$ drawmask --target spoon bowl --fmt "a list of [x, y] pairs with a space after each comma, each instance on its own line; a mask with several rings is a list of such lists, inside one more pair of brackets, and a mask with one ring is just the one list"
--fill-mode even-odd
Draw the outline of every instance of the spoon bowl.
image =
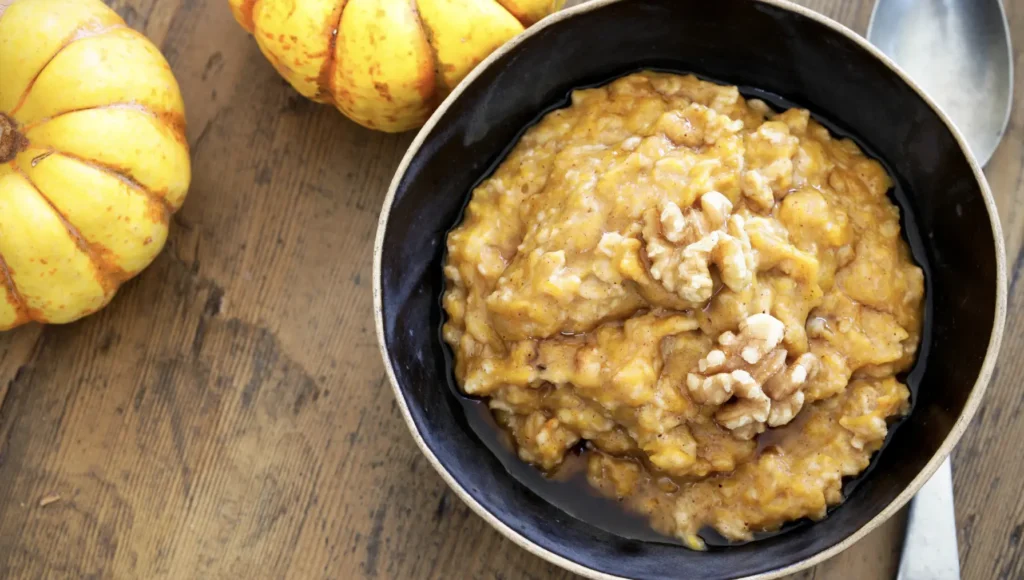
[[875, 7], [867, 33], [867, 39], [898, 63], [938, 104], [962, 133], [980, 164], [984, 165], [996, 149], [1008, 124], [1012, 101], [1013, 74], [1009, 28], [1000, 0], [879, 0]]

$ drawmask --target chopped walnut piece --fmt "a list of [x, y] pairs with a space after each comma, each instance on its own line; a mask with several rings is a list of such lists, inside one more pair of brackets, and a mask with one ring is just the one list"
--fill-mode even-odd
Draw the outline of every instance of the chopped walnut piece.
[[767, 211], [773, 207], [775, 201], [774, 196], [768, 180], [760, 171], [755, 169], [745, 172], [742, 176], [740, 182], [743, 194], [754, 203], [757, 208]]
[[662, 209], [660, 216], [660, 220], [665, 237], [671, 242], [678, 243], [682, 240], [686, 221], [681, 210], [677, 204], [670, 202]]
[[699, 370], [714, 373], [726, 370], [731, 370], [742, 367], [744, 363], [752, 365], [757, 363], [767, 354], [775, 349], [780, 343], [784, 335], [784, 324], [769, 314], [757, 313], [746, 318], [740, 325], [739, 336], [729, 332], [721, 334], [718, 341], [724, 350], [713, 350], [699, 362]]
[[[699, 212], [688, 211], [684, 214], [675, 204], [669, 203], [659, 212], [650, 209], [645, 215], [644, 237], [646, 254], [650, 262], [649, 269], [650, 275], [669, 291], [688, 301], [699, 303], [709, 298], [713, 289], [713, 283], [708, 266], [711, 251], [717, 243], [720, 233], [716, 231], [704, 236], [706, 230]], [[697, 241], [680, 249], [679, 244], [696, 237]]]
[[771, 406], [771, 401], [763, 392], [751, 375], [745, 371], [733, 371], [730, 375], [734, 379], [732, 387], [736, 395], [734, 400], [723, 405], [715, 414], [715, 418], [718, 423], [727, 429], [734, 430], [753, 423], [764, 423], [768, 418]]
[[711, 367], [718, 368], [723, 366], [726, 361], [726, 357], [723, 351], [718, 349], [714, 349], [707, 354], [705, 358], [699, 361], [699, 370], [702, 372], [706, 372]]
[[784, 335], [785, 328], [783, 323], [769, 314], [759, 313], [747, 318], [740, 326], [740, 335], [741, 339], [745, 336], [749, 337], [747, 344], [740, 350], [740, 355], [746, 363], [753, 364], [757, 362], [766, 354], [778, 346]]
[[651, 277], [660, 282], [663, 287], [686, 301], [699, 304], [712, 298], [714, 283], [710, 269], [712, 264], [718, 267], [722, 282], [733, 291], [739, 292], [751, 286], [756, 265], [752, 248], [741, 217], [730, 215], [732, 204], [725, 196], [715, 190], [701, 196], [701, 210], [681, 209], [674, 203], [666, 203], [659, 212], [650, 209], [644, 216], [645, 224], [643, 232]]
[[662, 209], [659, 215], [659, 221], [664, 238], [675, 245], [688, 245], [698, 241], [705, 237], [713, 228], [709, 225], [708, 221], [700, 211], [693, 209], [682, 210], [675, 202], [668, 202]]
[[[786, 351], [782, 349], [777, 349], [752, 366], [744, 364], [740, 369], [731, 369], [705, 376], [697, 373], [689, 373], [687, 377], [687, 386], [695, 401], [702, 404], [720, 404], [726, 402], [734, 393], [733, 384], [750, 376], [757, 385], [761, 385], [768, 379], [785, 368]], [[713, 349], [698, 364], [698, 370], [703, 374], [710, 365], [723, 366], [725, 362], [725, 353], [719, 349]]]
[[765, 385], [767, 381], [783, 370], [786, 366], [787, 351], [783, 348], [777, 348], [761, 359], [756, 365], [752, 365], [749, 371], [758, 384]]
[[[698, 362], [698, 369], [700, 373], [714, 374], [743, 368], [751, 372], [755, 369], [747, 369], [748, 366], [758, 364], [768, 353], [774, 353], [772, 364], [777, 366], [779, 354], [773, 352], [780, 345], [784, 332], [784, 324], [770, 314], [758, 313], [746, 318], [740, 325], [740, 335], [727, 331], [721, 334], [718, 339], [720, 347], [712, 350]], [[758, 371], [763, 381], [780, 369], [776, 367], [774, 372]], [[785, 350], [781, 350], [784, 361]]]
[[764, 390], [768, 396], [777, 401], [786, 399], [798, 391], [817, 371], [820, 365], [817, 356], [808, 352], [800, 356], [785, 371], [777, 373], [764, 383]]
[[[722, 280], [730, 289], [737, 293], [745, 290], [753, 284], [754, 273], [758, 267], [758, 260], [757, 255], [753, 250], [751, 239], [747, 233], [744, 218], [738, 215], [733, 215], [727, 220], [726, 229], [729, 236], [739, 243], [729, 251], [715, 257], [715, 262], [722, 275]], [[743, 256], [741, 261], [736, 251]]]
[[675, 291], [682, 299], [698, 303], [703, 302], [711, 298], [713, 290], [713, 282], [709, 267], [711, 260], [711, 253], [717, 246], [721, 236], [719, 232], [713, 232], [701, 240], [686, 247], [682, 252], [681, 259], [676, 271], [677, 279]]
[[746, 441], [752, 440], [758, 435], [764, 432], [766, 429], [765, 423], [759, 422], [753, 422], [731, 430], [732, 435], [738, 439]]
[[791, 396], [783, 400], [775, 400], [771, 402], [771, 407], [767, 421], [767, 425], [771, 427], [776, 427], [785, 425], [792, 421], [802, 408], [806, 397], [802, 391], [795, 391]]
[[722, 281], [726, 286], [735, 291], [742, 291], [752, 283], [753, 270], [748, 264], [747, 256], [749, 252], [745, 251], [749, 246], [745, 249], [741, 241], [734, 237], [726, 235], [720, 238], [711, 255], [711, 261], [718, 266]]
[[747, 399], [751, 399], [762, 400], [767, 398], [764, 394], [759, 385], [750, 373], [740, 370], [732, 373], [735, 379], [734, 390], [737, 396]]
[[744, 371], [737, 370], [731, 373], [725, 372], [706, 377], [693, 373], [687, 375], [687, 387], [691, 394], [698, 403], [718, 405], [723, 403], [733, 396], [734, 384], [750, 375]]
[[724, 225], [731, 214], [733, 209], [733, 204], [722, 193], [715, 191], [711, 191], [701, 196], [700, 200], [701, 208], [711, 225], [716, 228]]

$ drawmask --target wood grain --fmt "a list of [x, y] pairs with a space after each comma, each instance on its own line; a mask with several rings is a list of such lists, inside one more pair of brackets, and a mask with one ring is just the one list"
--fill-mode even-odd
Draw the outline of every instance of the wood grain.
[[[165, 252], [102, 313], [67, 327], [25, 327], [0, 337], [0, 578], [445, 578], [566, 579], [567, 574], [517, 548], [483, 523], [449, 492], [408, 436], [383, 374], [372, 326], [370, 281], [372, 236], [387, 183], [412, 135], [388, 136], [361, 129], [330, 109], [304, 101], [279, 78], [231, 16], [225, 0], [112, 0], [110, 5], [162, 47], [181, 84], [188, 111], [195, 180]], [[1024, 497], [1020, 492], [1024, 471], [1024, 399], [1017, 388], [1024, 373], [1024, 359], [1004, 355], [984, 406], [957, 452], [954, 463], [964, 578], [977, 579], [1024, 577]], [[1017, 287], [1024, 233], [1024, 211], [1014, 202], [1024, 195], [1024, 109], [1017, 107], [1010, 131], [987, 171], [999, 202], [1014, 276], [1004, 354], [1024, 347], [1024, 286]], [[795, 578], [892, 578], [903, 524], [896, 518], [845, 553]], [[871, 0], [808, 0], [804, 3], [863, 32], [870, 16]], [[1019, 64], [1024, 46], [1024, 0], [1008, 0]]]

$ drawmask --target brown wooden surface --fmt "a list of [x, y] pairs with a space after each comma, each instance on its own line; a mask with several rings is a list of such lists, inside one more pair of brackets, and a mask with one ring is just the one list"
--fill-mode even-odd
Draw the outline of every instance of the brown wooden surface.
[[[521, 550], [492, 530], [451, 494], [417, 450], [398, 413], [379, 360], [371, 310], [371, 248], [379, 209], [389, 180], [412, 135], [388, 136], [361, 129], [330, 109], [304, 101], [276, 75], [250, 38], [233, 22], [225, 0], [112, 0], [114, 8], [161, 46], [178, 77], [187, 105], [195, 174], [190, 197], [175, 222], [168, 248], [140, 278], [128, 284], [108, 309], [73, 326], [46, 328], [31, 325], [0, 337], [0, 578], [448, 578], [563, 579], [571, 576]], [[967, 579], [1020, 578], [1024, 573], [1024, 415], [1020, 387], [1024, 369], [1024, 286], [1013, 286], [1002, 360], [985, 404], [956, 453], [954, 465], [963, 572]], [[1005, 141], [987, 170], [1000, 207], [1015, 283], [1024, 239], [1024, 107], [1017, 106]], [[848, 551], [798, 578], [892, 578], [900, 545], [901, 518], [897, 518]], [[863, 31], [870, 15], [871, 0], [808, 0], [804, 3]], [[1024, 47], [1024, 0], [1007, 0], [1020, 65]]]

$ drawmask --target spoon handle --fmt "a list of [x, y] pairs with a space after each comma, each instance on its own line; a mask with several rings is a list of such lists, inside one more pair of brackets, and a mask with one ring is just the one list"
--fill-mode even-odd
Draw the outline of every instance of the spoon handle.
[[910, 507], [906, 535], [901, 557], [897, 580], [960, 580], [960, 570], [956, 530], [951, 465], [948, 457], [929, 481], [922, 487], [913, 500]]

